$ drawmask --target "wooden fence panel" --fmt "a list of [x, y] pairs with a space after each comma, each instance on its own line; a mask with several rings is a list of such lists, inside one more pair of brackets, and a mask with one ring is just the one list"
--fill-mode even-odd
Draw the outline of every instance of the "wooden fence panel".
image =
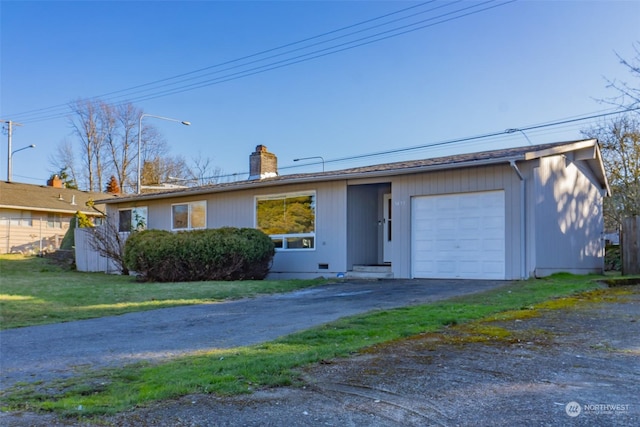
[[76, 270], [84, 272], [94, 272], [119, 273], [119, 269], [113, 261], [102, 255], [94, 249], [94, 245], [92, 243], [93, 235], [90, 228], [77, 228], [74, 230], [75, 244]]
[[621, 250], [622, 260], [622, 275], [635, 275], [640, 274], [640, 216], [623, 219], [622, 229]]

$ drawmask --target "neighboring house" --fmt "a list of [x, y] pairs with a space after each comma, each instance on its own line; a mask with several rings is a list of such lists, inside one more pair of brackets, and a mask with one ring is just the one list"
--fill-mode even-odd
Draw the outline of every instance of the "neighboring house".
[[597, 140], [591, 139], [385, 164], [336, 171], [277, 176], [277, 158], [260, 145], [250, 157], [250, 179], [246, 181], [100, 200], [107, 205], [108, 214], [124, 233], [132, 228], [137, 217], [147, 228], [177, 231], [228, 226], [260, 228], [272, 237], [277, 247], [270, 277], [307, 277], [347, 275], [363, 266], [384, 266], [394, 278], [456, 278], [509, 280], [548, 275], [560, 271], [578, 273], [602, 272], [604, 263], [603, 200], [609, 191]]
[[[0, 181], [0, 253], [27, 253], [31, 254], [57, 249], [70, 225], [70, 220], [78, 210], [91, 217], [103, 216], [100, 212], [87, 206], [87, 201], [107, 197], [102, 193], [92, 193], [64, 188], [60, 177], [54, 176], [46, 186]], [[99, 210], [104, 211], [104, 205], [96, 205]]]

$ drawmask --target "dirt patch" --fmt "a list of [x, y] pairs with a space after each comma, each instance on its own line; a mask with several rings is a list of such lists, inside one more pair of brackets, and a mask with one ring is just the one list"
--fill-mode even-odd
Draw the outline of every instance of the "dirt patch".
[[504, 425], [602, 425], [635, 426], [640, 424], [640, 288], [634, 286], [607, 290], [590, 298], [548, 305], [546, 309], [534, 310], [498, 316], [495, 320], [451, 327], [440, 333], [430, 333], [372, 348], [352, 358], [330, 361], [301, 371], [306, 387], [263, 390], [250, 395], [227, 398], [205, 395], [186, 396], [177, 400], [163, 402], [100, 420], [93, 424], [30, 414], [2, 414], [0, 424], [12, 426], [45, 425], [182, 426], [233, 426], [330, 425], [343, 426]]

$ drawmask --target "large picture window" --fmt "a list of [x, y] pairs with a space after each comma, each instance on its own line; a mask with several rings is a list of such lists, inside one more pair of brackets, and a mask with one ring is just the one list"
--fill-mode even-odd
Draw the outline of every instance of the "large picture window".
[[140, 231], [146, 229], [147, 221], [147, 207], [136, 207], [134, 208], [123, 209], [119, 210], [119, 217], [118, 228], [119, 232], [123, 232]]
[[306, 249], [315, 249], [315, 192], [306, 192], [256, 197], [256, 227], [270, 236], [279, 250]]
[[191, 202], [172, 205], [172, 230], [181, 230], [200, 229], [206, 227], [206, 201], [197, 201], [195, 202]]

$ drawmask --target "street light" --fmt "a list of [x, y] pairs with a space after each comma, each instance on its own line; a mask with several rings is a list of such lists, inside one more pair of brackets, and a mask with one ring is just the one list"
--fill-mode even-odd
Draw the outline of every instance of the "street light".
[[191, 123], [187, 121], [183, 121], [176, 119], [154, 115], [144, 113], [139, 116], [138, 142], [137, 183], [137, 194], [141, 194], [141, 150], [142, 128], [142, 119], [145, 117], [150, 117], [159, 119], [169, 121], [177, 122], [187, 126], [191, 125]]
[[9, 153], [8, 162], [8, 166], [7, 181], [11, 183], [12, 177], [12, 165], [13, 155], [18, 152], [21, 151], [32, 148], [35, 148], [36, 146], [35, 144], [31, 144], [31, 145], [12, 151]]
[[515, 128], [505, 129], [505, 133], [509, 134], [517, 132], [523, 133], [522, 134], [526, 139], [528, 141], [529, 145], [533, 145], [528, 137], [525, 133], [525, 132], [520, 129]]
[[321, 156], [311, 156], [313, 157], [297, 158], [292, 161], [296, 162], [304, 160], [319, 159], [321, 159], [322, 163], [322, 170], [324, 173], [325, 169], [325, 161], [323, 157]]

